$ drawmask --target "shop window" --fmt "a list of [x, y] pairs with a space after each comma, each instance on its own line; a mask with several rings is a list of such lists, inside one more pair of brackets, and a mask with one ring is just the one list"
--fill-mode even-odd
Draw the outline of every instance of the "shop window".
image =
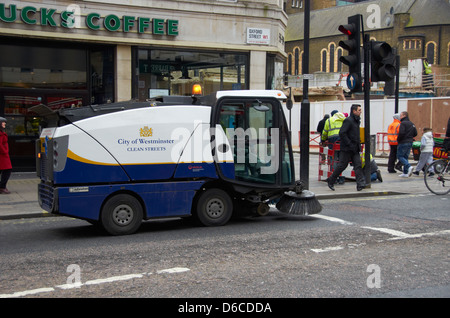
[[160, 96], [169, 95], [191, 95], [191, 91], [192, 85], [198, 83], [202, 85], [204, 95], [210, 94], [220, 90], [248, 89], [247, 81], [248, 73], [248, 54], [243, 54], [204, 52], [175, 51], [165, 50], [137, 49], [137, 54], [134, 55], [137, 60], [137, 83], [133, 84], [138, 88], [133, 90], [138, 93], [136, 98], [142, 101]]
[[90, 72], [91, 94], [91, 104], [102, 104], [114, 102], [114, 73], [115, 69], [114, 64], [114, 52], [113, 48], [106, 48], [92, 49], [90, 52]]
[[0, 44], [0, 87], [6, 87], [29, 88], [37, 89], [41, 88], [62, 89], [87, 89], [87, 65], [86, 50], [71, 48], [62, 48]]

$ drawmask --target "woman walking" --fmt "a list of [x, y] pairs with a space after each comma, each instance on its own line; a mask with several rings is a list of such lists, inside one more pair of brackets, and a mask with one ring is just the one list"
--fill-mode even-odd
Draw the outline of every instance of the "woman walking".
[[12, 167], [9, 155], [8, 137], [6, 133], [6, 120], [4, 117], [0, 117], [0, 171], [1, 175], [0, 182], [0, 194], [8, 194], [11, 192], [5, 187], [11, 175]]

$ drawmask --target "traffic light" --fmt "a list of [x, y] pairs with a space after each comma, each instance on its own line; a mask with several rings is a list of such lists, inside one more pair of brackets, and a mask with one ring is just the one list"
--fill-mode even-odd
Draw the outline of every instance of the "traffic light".
[[340, 41], [338, 45], [348, 51], [348, 56], [341, 56], [339, 60], [344, 64], [349, 67], [349, 74], [347, 78], [347, 85], [351, 92], [362, 92], [361, 61], [361, 55], [360, 51], [361, 39], [361, 25], [360, 27], [361, 20], [361, 16], [362, 15], [358, 14], [353, 16], [348, 17], [348, 24], [339, 26], [338, 29], [340, 32], [348, 36], [348, 40]]
[[391, 80], [395, 77], [396, 73], [395, 61], [396, 57], [391, 47], [388, 43], [379, 41], [371, 41], [371, 81], [374, 82], [384, 81], [387, 82]]

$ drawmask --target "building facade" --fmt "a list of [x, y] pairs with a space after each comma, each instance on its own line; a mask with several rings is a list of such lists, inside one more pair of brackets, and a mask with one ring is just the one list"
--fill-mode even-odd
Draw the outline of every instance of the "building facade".
[[[385, 41], [395, 48], [400, 56], [400, 67], [408, 67], [408, 61], [414, 59], [427, 58], [430, 63], [437, 67], [449, 68], [450, 64], [450, 5], [448, 0], [404, 0], [400, 1], [392, 0], [360, 1], [350, 5], [332, 7], [320, 10], [311, 11], [311, 23], [310, 47], [309, 68], [310, 72], [331, 72], [346, 73], [349, 69], [339, 61], [339, 57], [348, 53], [339, 46], [339, 41], [347, 39], [338, 30], [339, 25], [347, 23], [347, 17], [360, 13], [363, 17], [364, 31], [369, 34], [371, 40]], [[289, 14], [289, 21], [285, 39], [288, 58], [284, 70], [291, 75], [297, 75], [302, 74], [303, 44], [303, 32], [304, 16], [301, 12]], [[325, 5], [327, 1], [318, 1]]]
[[28, 109], [35, 105], [44, 104], [53, 109], [132, 100], [144, 101], [162, 95], [190, 95], [193, 83], [202, 84], [204, 95], [220, 90], [235, 89], [264, 89], [272, 87], [273, 79], [283, 73], [284, 51], [284, 35], [288, 20], [281, 0], [256, 1], [244, 0], [134, 0], [30, 1], [0, 1], [0, 114], [8, 119], [8, 131], [12, 161], [15, 167], [34, 167], [34, 142], [39, 133], [40, 118]]

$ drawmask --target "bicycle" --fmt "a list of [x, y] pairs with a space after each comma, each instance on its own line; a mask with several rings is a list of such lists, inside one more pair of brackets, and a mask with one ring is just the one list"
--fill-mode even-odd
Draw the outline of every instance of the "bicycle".
[[450, 158], [445, 159], [439, 159], [432, 162], [426, 169], [424, 174], [424, 178], [425, 184], [429, 191], [437, 195], [444, 195], [450, 193]]

